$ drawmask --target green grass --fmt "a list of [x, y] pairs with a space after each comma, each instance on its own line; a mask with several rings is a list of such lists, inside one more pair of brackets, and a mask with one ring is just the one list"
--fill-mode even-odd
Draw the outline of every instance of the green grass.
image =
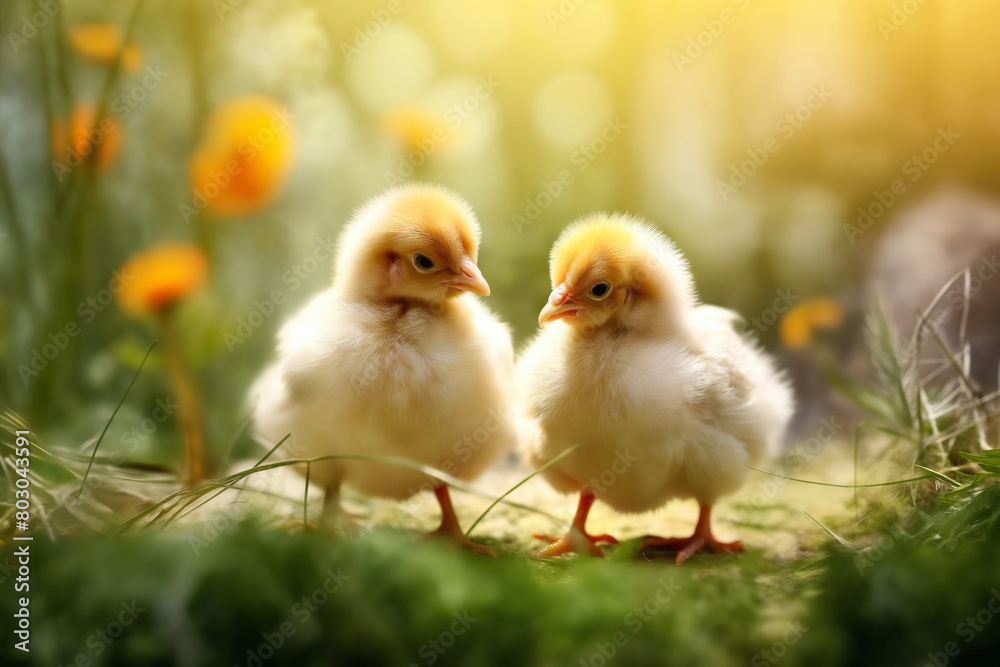
[[[268, 664], [307, 665], [560, 665], [601, 664], [602, 653], [613, 653], [616, 664], [736, 665], [768, 664], [766, 650], [786, 665], [916, 665], [951, 641], [961, 642], [960, 664], [975, 664], [1000, 649], [1000, 625], [986, 627], [965, 642], [968, 633], [955, 627], [984, 608], [1000, 585], [1000, 531], [994, 519], [972, 538], [946, 549], [952, 525], [977, 522], [942, 510], [928, 527], [909, 538], [900, 533], [873, 549], [856, 552], [832, 544], [805, 559], [780, 564], [753, 552], [737, 558], [699, 556], [681, 568], [666, 560], [645, 561], [625, 543], [604, 560], [576, 558], [555, 562], [532, 561], [509, 551], [494, 561], [383, 529], [358, 540], [273, 530], [252, 519], [214, 535], [200, 524], [159, 534], [35, 541], [32, 545], [32, 654], [19, 656], [6, 642], [4, 651], [13, 664], [66, 665], [82, 653], [95, 665], [132, 664], [240, 665], [285, 623], [286, 636]], [[93, 637], [133, 601], [144, 610], [110, 646]], [[991, 484], [981, 495], [981, 508], [967, 507], [962, 512], [998, 514], [1000, 486]], [[469, 625], [447, 650], [438, 655], [428, 641], [451, 643], [448, 633], [458, 617]], [[13, 611], [13, 595], [0, 596], [0, 610], [7, 619]], [[332, 576], [340, 582], [334, 593], [317, 593]], [[316, 594], [313, 610], [300, 601]]]

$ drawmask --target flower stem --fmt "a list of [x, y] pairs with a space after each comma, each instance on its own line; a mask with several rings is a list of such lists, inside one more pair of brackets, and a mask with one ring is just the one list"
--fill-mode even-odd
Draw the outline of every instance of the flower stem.
[[157, 313], [157, 320], [162, 333], [171, 391], [178, 405], [178, 416], [185, 439], [184, 482], [190, 486], [206, 479], [205, 449], [204, 442], [204, 414], [200, 390], [196, 380], [187, 364], [171, 318], [171, 313], [169, 308]]

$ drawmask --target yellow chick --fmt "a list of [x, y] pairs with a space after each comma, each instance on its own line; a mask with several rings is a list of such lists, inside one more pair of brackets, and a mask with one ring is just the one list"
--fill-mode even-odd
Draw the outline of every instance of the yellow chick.
[[[413, 185], [393, 189], [358, 209], [339, 239], [333, 286], [317, 296], [283, 326], [278, 337], [278, 362], [263, 373], [251, 392], [257, 399], [255, 418], [258, 432], [273, 443], [291, 433], [289, 453], [301, 458], [331, 455], [373, 455], [405, 458], [435, 467], [466, 481], [473, 478], [514, 447], [516, 434], [509, 408], [515, 366], [509, 329], [472, 294], [487, 295], [491, 292], [476, 263], [480, 229], [470, 205], [450, 191], [435, 186]], [[311, 482], [326, 488], [325, 520], [339, 509], [339, 489], [344, 483], [366, 494], [394, 499], [406, 499], [421, 490], [433, 488], [442, 509], [442, 526], [433, 533], [460, 541], [462, 534], [446, 485], [410, 468], [362, 460], [330, 460], [311, 464]], [[489, 548], [467, 543], [466, 547], [488, 554]]]
[[518, 360], [517, 383], [528, 431], [523, 438], [526, 460], [536, 469], [575, 444], [581, 448], [542, 473], [557, 491], [581, 495], [570, 533], [560, 538], [536, 536], [553, 542], [533, 555], [547, 557], [574, 551], [600, 556], [599, 542], [616, 542], [610, 535], [589, 535], [584, 528], [591, 505], [598, 498], [620, 512], [638, 513], [658, 508], [675, 498], [695, 498], [700, 505], [700, 516], [691, 538], [646, 537], [641, 548], [675, 547], [679, 564], [703, 548], [725, 553], [743, 550], [740, 542], [724, 543], [714, 538], [710, 523], [711, 507], [720, 497], [739, 488], [747, 474], [747, 465], [756, 463], [777, 447], [794, 408], [791, 388], [768, 356], [732, 328], [738, 316], [729, 310], [699, 304], [687, 262], [672, 243], [648, 223], [625, 215], [595, 214], [580, 220], [565, 230], [552, 248], [550, 266], [553, 290], [538, 319], [543, 328]]

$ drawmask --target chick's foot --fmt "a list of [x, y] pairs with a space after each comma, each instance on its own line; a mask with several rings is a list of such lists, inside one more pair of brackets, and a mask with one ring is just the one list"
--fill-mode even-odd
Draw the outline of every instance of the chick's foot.
[[706, 548], [713, 553], [720, 553], [729, 554], [745, 551], [741, 541], [725, 542], [717, 540], [713, 535], [710, 524], [711, 506], [701, 506], [698, 522], [693, 535], [685, 538], [668, 538], [650, 535], [644, 538], [639, 548], [640, 552], [650, 549], [670, 549], [677, 550], [676, 563], [681, 564], [696, 553]]
[[547, 546], [530, 552], [530, 556], [537, 558], [549, 558], [569, 553], [579, 553], [602, 558], [603, 553], [598, 544], [602, 543], [617, 544], [618, 540], [609, 534], [591, 535], [573, 528], [565, 535], [561, 537], [545, 535], [533, 535], [537, 539], [551, 542]]
[[449, 539], [453, 547], [461, 546], [462, 548], [490, 558], [498, 558], [495, 549], [465, 539], [452, 504], [447, 486], [443, 484], [435, 487], [434, 491], [442, 511], [442, 522], [438, 529], [422, 535], [423, 540], [442, 538]]
[[583, 491], [581, 495], [576, 514], [570, 529], [565, 536], [534, 535], [535, 538], [551, 542], [548, 546], [532, 551], [529, 555], [536, 558], [550, 558], [569, 553], [578, 553], [596, 557], [602, 557], [603, 553], [598, 544], [602, 543], [617, 544], [618, 540], [609, 534], [591, 535], [586, 532], [585, 526], [586, 520], [596, 496], [590, 491]]

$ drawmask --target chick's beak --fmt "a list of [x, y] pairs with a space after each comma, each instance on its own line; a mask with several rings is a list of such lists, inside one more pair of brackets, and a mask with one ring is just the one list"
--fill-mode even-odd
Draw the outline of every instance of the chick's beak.
[[550, 295], [548, 302], [542, 310], [539, 316], [539, 325], [541, 326], [549, 322], [571, 316], [575, 317], [583, 307], [580, 303], [573, 300], [574, 296], [565, 283], [562, 283], [554, 289]]
[[490, 295], [490, 288], [475, 263], [470, 258], [466, 257], [461, 262], [458, 276], [443, 283], [454, 288], [485, 296]]

